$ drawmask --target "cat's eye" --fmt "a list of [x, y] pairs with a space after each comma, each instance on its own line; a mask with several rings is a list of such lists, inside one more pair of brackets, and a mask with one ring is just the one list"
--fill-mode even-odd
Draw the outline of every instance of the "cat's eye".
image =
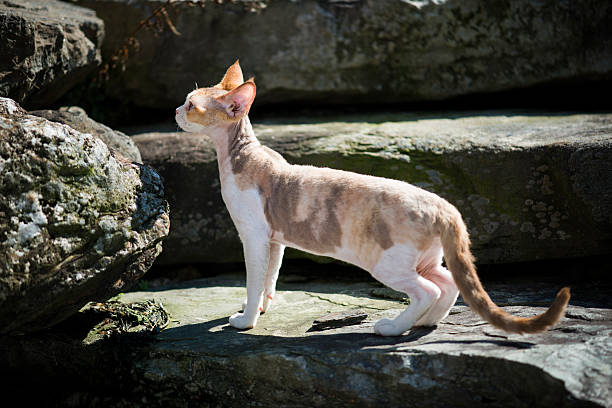
[[189, 102], [187, 110], [189, 111], [193, 109], [194, 107], [193, 103], [191, 102]]

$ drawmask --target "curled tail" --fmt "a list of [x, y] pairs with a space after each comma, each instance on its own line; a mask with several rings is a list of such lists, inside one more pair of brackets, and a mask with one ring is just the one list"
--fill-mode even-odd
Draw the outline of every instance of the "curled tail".
[[472, 310], [479, 314], [483, 319], [498, 328], [510, 333], [532, 333], [541, 332], [556, 324], [564, 314], [565, 310], [570, 298], [570, 291], [568, 287], [561, 288], [554, 301], [547, 311], [539, 315], [526, 318], [514, 316], [499, 308], [490, 298], [482, 286], [475, 269], [473, 256], [470, 251], [470, 241], [466, 227], [458, 211], [453, 206], [451, 210], [440, 222], [440, 229], [441, 241], [447, 265], [464, 300]]

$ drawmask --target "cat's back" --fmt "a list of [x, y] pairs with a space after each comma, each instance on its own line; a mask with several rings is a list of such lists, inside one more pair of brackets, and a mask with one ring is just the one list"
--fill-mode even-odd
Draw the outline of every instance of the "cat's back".
[[[303, 193], [315, 193], [320, 194], [327, 191], [338, 197], [342, 193], [353, 193], [364, 196], [378, 195], [397, 200], [418, 198], [431, 200], [440, 197], [418, 187], [402, 181], [381, 177], [362, 174], [354, 172], [310, 165], [302, 165], [290, 164], [277, 152], [265, 146], [261, 145], [257, 151], [257, 155], [248, 159], [254, 164], [253, 173], [260, 173], [255, 177], [263, 190], [280, 189], [289, 190], [296, 194]], [[260, 184], [269, 184], [268, 188]]]
[[424, 200], [437, 201], [440, 197], [423, 189], [403, 181], [342, 170], [304, 165], [292, 165], [287, 168], [287, 177], [300, 184], [303, 188], [332, 190], [338, 194], [342, 191], [344, 200], [350, 197], [354, 200], [360, 201], [359, 197], [370, 199], [375, 198], [379, 201], [399, 204], [402, 201]]
[[349, 217], [356, 213], [366, 216], [371, 213], [373, 218], [380, 218], [379, 214], [390, 222], [414, 221], [418, 219], [426, 221], [435, 218], [442, 208], [448, 205], [445, 200], [433, 193], [402, 181], [341, 170], [305, 165], [286, 165], [278, 166], [276, 171], [271, 173], [266, 186], [261, 190], [269, 208], [276, 207], [279, 214], [286, 218], [313, 219], [317, 218], [317, 214], [333, 213], [340, 217]]
[[281, 155], [264, 146], [257, 150], [258, 160], [257, 171], [254, 171], [257, 187], [261, 195], [269, 217], [287, 220], [292, 219], [315, 219], [322, 214], [333, 213], [341, 217], [355, 213], [368, 214], [373, 213], [382, 214], [392, 222], [404, 224], [403, 220], [421, 220], [426, 223], [435, 218], [439, 212], [449, 205], [445, 200], [435, 194], [405, 182], [397, 180], [324, 167], [289, 164]]

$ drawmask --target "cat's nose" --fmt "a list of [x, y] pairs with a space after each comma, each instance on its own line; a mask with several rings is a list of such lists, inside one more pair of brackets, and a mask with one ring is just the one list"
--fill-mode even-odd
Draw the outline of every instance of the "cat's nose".
[[179, 113], [179, 109], [177, 109], [179, 108], [175, 109], [175, 115], [178, 115]]

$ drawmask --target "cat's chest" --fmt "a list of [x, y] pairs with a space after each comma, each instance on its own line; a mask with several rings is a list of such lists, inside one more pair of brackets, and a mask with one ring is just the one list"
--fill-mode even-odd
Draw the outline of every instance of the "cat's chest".
[[230, 214], [232, 219], [239, 230], [255, 227], [262, 227], [268, 224], [265, 219], [261, 194], [255, 186], [248, 188], [241, 188], [237, 185], [235, 176], [230, 171], [221, 177], [221, 189], [222, 197]]

